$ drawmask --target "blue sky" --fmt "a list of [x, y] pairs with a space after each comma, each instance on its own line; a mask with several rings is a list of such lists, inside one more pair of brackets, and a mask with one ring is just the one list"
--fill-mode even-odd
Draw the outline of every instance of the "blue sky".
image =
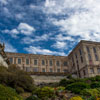
[[80, 40], [85, 40], [100, 41], [100, 0], [0, 0], [0, 42], [4, 42], [6, 46], [5, 51], [12, 52], [27, 53], [40, 54], [53, 55], [57, 55], [66, 56], [75, 46]]

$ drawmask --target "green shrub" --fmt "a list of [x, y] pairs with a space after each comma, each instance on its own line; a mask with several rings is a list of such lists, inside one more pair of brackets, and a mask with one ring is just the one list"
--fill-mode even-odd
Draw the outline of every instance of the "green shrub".
[[65, 89], [65, 87], [59, 86], [61, 87], [57, 87], [57, 91], [60, 92], [64, 91]]
[[90, 86], [86, 83], [80, 82], [76, 82], [78, 83], [73, 83], [67, 86], [66, 85], [66, 90], [69, 90], [74, 93], [79, 94], [80, 94], [80, 93], [83, 89], [90, 88]]
[[35, 95], [29, 97], [25, 100], [42, 100], [40, 99]]
[[100, 83], [98, 82], [94, 82], [93, 83], [92, 82], [90, 86], [92, 87], [90, 88], [100, 88]]
[[16, 88], [17, 93], [21, 94], [19, 93], [24, 93], [24, 89], [20, 87], [16, 87]]
[[68, 80], [66, 79], [62, 79], [59, 83], [60, 86], [65, 86], [65, 87], [70, 84], [74, 83], [76, 81], [73, 79]]
[[74, 96], [76, 97], [73, 97], [69, 100], [84, 100], [79, 96]]
[[96, 76], [96, 81], [100, 81], [100, 76]]
[[6, 87], [2, 85], [0, 85], [0, 100], [23, 100], [16, 92], [15, 90], [9, 87]]
[[[32, 92], [34, 88], [34, 81], [33, 80], [28, 73], [22, 70], [18, 69], [15, 65], [12, 65], [8, 67], [8, 69], [2, 66], [0, 66], [0, 83], [11, 87], [16, 89], [17, 90], [18, 90], [17, 87], [18, 87], [22, 88], [23, 90], [28, 92]], [[22, 90], [20, 88], [20, 90], [21, 92]]]
[[42, 88], [37, 88], [34, 92], [33, 90], [33, 95], [35, 95], [41, 99], [42, 100], [48, 100], [49, 98], [53, 98], [55, 96], [54, 91], [54, 89], [50, 87], [44, 87]]
[[98, 89], [85, 89], [81, 91], [81, 94], [85, 96], [96, 96], [94, 97], [98, 96], [96, 97], [100, 96], [100, 91], [99, 93]]

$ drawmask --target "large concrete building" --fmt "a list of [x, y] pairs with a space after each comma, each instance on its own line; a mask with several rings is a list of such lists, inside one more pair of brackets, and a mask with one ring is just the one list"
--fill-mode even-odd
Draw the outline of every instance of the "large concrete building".
[[99, 42], [85, 41], [83, 40], [78, 43], [78, 44], [72, 51], [68, 56], [59, 56], [43, 55], [28, 54], [14, 53], [6, 53], [9, 58], [10, 62], [13, 64], [17, 64], [20, 68], [25, 70], [26, 71], [31, 72], [29, 71], [34, 72], [44, 72], [61, 73], [69, 73], [76, 76], [81, 78], [86, 77], [90, 77], [98, 75], [100, 75], [100, 44]]
[[44, 55], [29, 54], [15, 53], [7, 53], [9, 52], [6, 53], [9, 58], [9, 59], [12, 65], [13, 64], [17, 64], [17, 66], [18, 66], [22, 69], [28, 72], [52, 72], [50, 73], [59, 72], [57, 73], [64, 72], [62, 73], [67, 72], [68, 72], [67, 57], [61, 56]]
[[88, 77], [92, 77], [98, 75], [100, 75], [100, 42], [85, 41], [83, 40], [78, 43], [78, 44], [72, 51], [68, 56], [68, 60], [69, 64], [68, 66], [69, 70], [71, 73], [72, 74], [76, 75], [81, 78]]

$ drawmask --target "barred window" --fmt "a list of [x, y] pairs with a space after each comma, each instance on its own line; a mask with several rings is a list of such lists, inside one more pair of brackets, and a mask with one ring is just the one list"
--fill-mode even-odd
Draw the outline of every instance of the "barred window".
[[67, 62], [66, 61], [62, 64], [65, 66], [67, 66]]
[[45, 68], [42, 68], [42, 72], [45, 72]]
[[13, 62], [13, 58], [9, 58], [10, 63], [12, 64]]
[[86, 48], [88, 53], [90, 53], [90, 50], [88, 46]]
[[37, 65], [38, 63], [36, 58], [34, 61], [34, 65]]
[[26, 64], [29, 65], [29, 59], [26, 59]]
[[82, 55], [82, 52], [80, 48], [79, 51], [80, 55]]
[[21, 60], [22, 59], [18, 58], [18, 64], [21, 64]]
[[97, 71], [99, 75], [100, 73], [100, 68], [97, 68]]
[[45, 65], [45, 61], [43, 59], [42, 61], [42, 65]]
[[52, 68], [50, 68], [50, 72], [53, 72]]
[[94, 69], [92, 68], [90, 68], [90, 73], [93, 74], [94, 73]]
[[51, 66], [53, 65], [52, 60], [49, 61], [49, 62], [50, 67]]
[[34, 72], [38, 72], [38, 68], [36, 67], [34, 67], [33, 70]]
[[60, 62], [58, 61], [56, 61], [56, 65], [59, 66], [60, 66]]
[[96, 53], [96, 48], [94, 46], [93, 49], [94, 53]]
[[57, 69], [57, 72], [60, 72], [60, 69]]

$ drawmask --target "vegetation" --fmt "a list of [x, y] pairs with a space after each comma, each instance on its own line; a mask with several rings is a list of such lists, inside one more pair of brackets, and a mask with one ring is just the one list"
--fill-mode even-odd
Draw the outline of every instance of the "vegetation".
[[8, 87], [1, 85], [0, 86], [0, 100], [23, 100], [16, 92], [15, 90], [9, 87]]
[[69, 100], [84, 100], [79, 96], [75, 96], [77, 97], [73, 97]]
[[8, 69], [3, 66], [0, 66], [0, 82], [1, 84], [9, 86], [15, 89], [17, 89], [15, 90], [19, 93], [22, 93], [26, 91], [28, 92], [32, 92], [34, 88], [34, 84], [33, 80], [30, 76], [29, 74], [28, 76], [28, 73], [21, 70], [14, 65], [11, 65], [11, 67], [10, 65]]

